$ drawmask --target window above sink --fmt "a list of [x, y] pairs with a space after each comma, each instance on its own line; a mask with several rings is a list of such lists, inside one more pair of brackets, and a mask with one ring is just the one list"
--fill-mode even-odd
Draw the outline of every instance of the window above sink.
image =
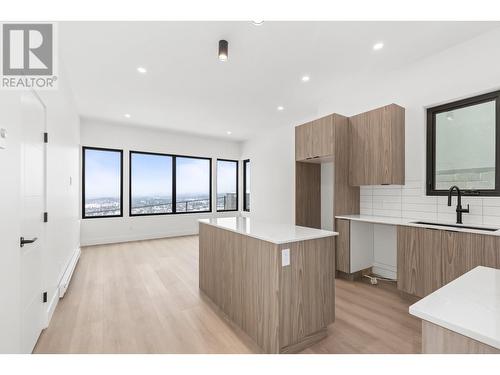
[[427, 109], [427, 195], [447, 195], [450, 186], [456, 185], [463, 191], [463, 195], [500, 196], [500, 171], [496, 170], [500, 162], [500, 91], [490, 93], [453, 102]]

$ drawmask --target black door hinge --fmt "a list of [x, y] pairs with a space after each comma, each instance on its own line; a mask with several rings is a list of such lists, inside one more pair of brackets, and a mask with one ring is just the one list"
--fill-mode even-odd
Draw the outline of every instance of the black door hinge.
[[48, 133], [46, 132], [44, 132], [44, 143], [48, 143]]
[[48, 212], [44, 212], [44, 220], [43, 218], [44, 223], [47, 223], [48, 221]]
[[43, 304], [44, 303], [46, 303], [48, 298], [47, 292], [43, 292], [42, 297]]

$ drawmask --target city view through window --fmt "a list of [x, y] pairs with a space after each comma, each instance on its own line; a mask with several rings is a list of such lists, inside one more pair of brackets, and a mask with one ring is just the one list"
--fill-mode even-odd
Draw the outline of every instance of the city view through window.
[[[210, 190], [211, 178], [210, 172], [211, 166], [210, 159], [138, 152], [130, 152], [130, 212], [131, 216], [138, 215], [165, 214], [191, 212], [209, 212], [211, 208]], [[84, 148], [84, 217], [97, 217], [120, 216], [122, 212], [121, 201], [122, 157], [120, 151], [88, 148]], [[237, 210], [237, 185], [238, 161], [217, 160], [216, 208], [220, 211], [229, 210]]]

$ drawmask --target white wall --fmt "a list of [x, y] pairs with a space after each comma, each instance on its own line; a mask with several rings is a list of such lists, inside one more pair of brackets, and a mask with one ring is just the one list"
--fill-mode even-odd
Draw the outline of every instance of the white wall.
[[294, 129], [290, 127], [282, 127], [274, 129], [269, 129], [264, 136], [260, 136], [244, 143], [242, 153], [242, 159], [251, 159], [250, 199], [251, 203], [249, 216], [261, 221], [273, 221], [294, 224], [295, 220], [295, 161], [294, 138]]
[[[64, 68], [60, 62], [59, 88], [55, 91], [38, 92], [47, 109], [47, 127], [50, 137], [48, 149], [47, 180], [47, 195], [49, 218], [47, 226], [47, 246], [43, 251], [43, 272], [44, 278], [40, 293], [47, 290], [50, 301], [44, 307], [47, 320], [57, 301], [57, 291], [58, 283], [72, 255], [79, 245], [79, 230], [78, 211], [79, 121], [64, 72]], [[8, 130], [7, 148], [0, 151], [0, 168], [2, 172], [0, 187], [0, 269], [0, 297], [3, 302], [0, 311], [0, 353], [20, 352], [20, 259], [19, 255], [20, 221], [19, 209], [20, 205], [20, 147], [21, 123], [20, 118], [21, 108], [19, 91], [4, 91], [0, 92], [0, 126]], [[73, 176], [73, 185], [69, 187], [69, 176]]]
[[[308, 121], [334, 112], [349, 116], [394, 102], [406, 108], [406, 186], [389, 186], [363, 187], [361, 191], [361, 212], [369, 214], [447, 220], [454, 220], [454, 208], [445, 206], [445, 198], [425, 197], [425, 127], [426, 123], [425, 108], [448, 101], [494, 90], [500, 88], [500, 43], [500, 30], [495, 30], [387, 75], [374, 77], [346, 77], [346, 81], [332, 83], [331, 89], [319, 105], [317, 113], [301, 122]], [[284, 222], [294, 222], [294, 128], [298, 123], [269, 132], [264, 138], [250, 140], [243, 145], [244, 157], [252, 160], [252, 216], [267, 217]], [[464, 214], [464, 222], [474, 222], [488, 224], [500, 224], [500, 198], [466, 198], [464, 203], [471, 203], [471, 214]]]
[[[81, 245], [90, 245], [182, 235], [198, 233], [198, 219], [210, 216], [233, 216], [235, 212], [223, 213], [214, 213], [129, 217], [129, 204], [128, 200], [129, 188], [129, 165], [128, 150], [177, 154], [206, 157], [212, 157], [212, 199], [215, 205], [216, 183], [216, 158], [236, 159], [241, 159], [241, 143], [178, 133], [143, 127], [122, 125], [93, 119], [82, 119], [81, 130], [81, 145], [86, 146], [115, 148], [124, 150], [123, 171], [123, 218], [117, 218], [81, 219]], [[241, 193], [239, 206], [241, 210]], [[240, 172], [242, 167], [240, 162]]]

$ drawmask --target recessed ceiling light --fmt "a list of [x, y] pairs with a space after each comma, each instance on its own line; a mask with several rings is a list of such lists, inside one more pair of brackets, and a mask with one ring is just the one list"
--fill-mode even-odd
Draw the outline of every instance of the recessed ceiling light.
[[226, 132], [227, 135], [231, 135], [233, 133], [230, 131], [226, 131]]
[[252, 24], [256, 26], [260, 26], [265, 22], [262, 20], [255, 20], [251, 22], [254, 23]]
[[131, 118], [131, 115], [127, 113], [123, 115], [125, 116], [123, 117], [127, 118]]
[[284, 107], [282, 106], [278, 106], [277, 109], [279, 111], [283, 111], [284, 109]]
[[141, 66], [140, 65], [137, 69], [138, 72], [142, 74], [146, 74], [147, 73], [147, 69]]
[[384, 47], [384, 43], [382, 42], [378, 42], [373, 45], [373, 50], [379, 50], [383, 48]]
[[304, 82], [306, 82], [310, 81], [310, 76], [306, 75], [304, 76], [300, 79]]

